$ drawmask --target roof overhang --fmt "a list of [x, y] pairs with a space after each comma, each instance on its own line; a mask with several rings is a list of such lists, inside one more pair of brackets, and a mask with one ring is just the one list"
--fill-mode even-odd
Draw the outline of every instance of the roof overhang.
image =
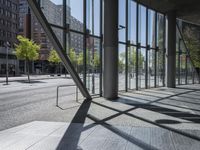
[[194, 24], [200, 25], [200, 0], [135, 0], [138, 2], [152, 9], [159, 11], [159, 12], [166, 13], [173, 10], [174, 11], [176, 11], [177, 17], [177, 18], [182, 19], [188, 22], [190, 22]]

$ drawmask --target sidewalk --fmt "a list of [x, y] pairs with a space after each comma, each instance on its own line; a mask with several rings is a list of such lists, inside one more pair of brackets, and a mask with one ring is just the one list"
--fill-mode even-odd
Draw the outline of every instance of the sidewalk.
[[[49, 75], [30, 75], [30, 79], [33, 80], [37, 80], [50, 79], [65, 78], [65, 75], [58, 76], [56, 75], [53, 76]], [[8, 80], [9, 82], [24, 81], [28, 80], [28, 76], [27, 75], [23, 75], [21, 76], [13, 77], [9, 77]], [[0, 83], [6, 82], [6, 77], [0, 77]], [[71, 78], [69, 74], [68, 75], [67, 73], [66, 78]]]

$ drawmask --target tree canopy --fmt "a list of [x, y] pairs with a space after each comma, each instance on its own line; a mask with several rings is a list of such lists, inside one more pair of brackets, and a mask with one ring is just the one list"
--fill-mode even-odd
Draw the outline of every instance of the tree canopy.
[[50, 54], [48, 58], [48, 61], [54, 63], [58, 64], [59, 62], [60, 64], [61, 60], [57, 53], [55, 49], [52, 49], [50, 52]]
[[75, 50], [76, 49], [71, 48], [69, 51], [69, 57], [71, 61], [71, 62], [75, 67], [77, 64], [77, 56]]
[[188, 26], [184, 29], [183, 35], [187, 46], [188, 47], [191, 60], [196, 68], [200, 68], [200, 58], [199, 60], [200, 54], [200, 42], [198, 36], [196, 32], [196, 29]]
[[30, 82], [29, 67], [31, 66], [27, 65], [28, 62], [28, 65], [30, 61], [38, 60], [39, 56], [40, 45], [37, 44], [31, 40], [20, 35], [18, 36], [17, 37], [17, 38], [19, 42], [18, 44], [15, 44], [16, 48], [15, 49], [16, 52], [15, 53], [18, 59], [23, 60], [25, 60], [25, 70], [28, 66], [28, 72], [26, 72], [28, 75], [28, 80], [30, 84]]
[[16, 46], [15, 51], [16, 49], [16, 55], [18, 59], [23, 60], [29, 60], [27, 61], [37, 60], [39, 57], [39, 53], [40, 45], [39, 45], [35, 43], [31, 40], [20, 35], [18, 36], [17, 37], [17, 38], [19, 42], [19, 43], [14, 46]]

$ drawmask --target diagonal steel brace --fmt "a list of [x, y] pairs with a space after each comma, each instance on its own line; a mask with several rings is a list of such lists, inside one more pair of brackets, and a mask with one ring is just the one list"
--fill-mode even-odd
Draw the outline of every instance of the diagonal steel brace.
[[84, 97], [88, 100], [90, 100], [92, 99], [87, 89], [80, 78], [78, 74], [75, 70], [69, 58], [64, 52], [62, 46], [56, 36], [48, 22], [41, 9], [36, 0], [27, 0], [30, 7], [34, 14], [37, 18], [44, 30], [48, 37], [58, 54], [62, 61], [64, 66], [67, 70]]

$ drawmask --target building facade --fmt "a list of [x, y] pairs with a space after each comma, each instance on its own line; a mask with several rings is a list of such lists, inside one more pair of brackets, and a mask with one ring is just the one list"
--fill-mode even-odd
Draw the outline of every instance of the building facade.
[[[31, 28], [30, 33], [31, 31], [31, 36], [32, 40], [39, 44], [40, 44], [41, 48], [40, 50], [39, 61], [35, 61], [35, 68], [34, 66], [32, 70], [33, 70], [37, 73], [41, 72], [43, 73], [48, 71], [48, 65], [47, 61], [49, 56], [50, 51], [54, 48], [53, 47], [40, 24], [34, 14], [30, 11], [31, 17], [31, 24], [30, 21], [27, 21], [27, 15], [29, 12], [28, 4], [26, 0], [19, 0], [19, 34], [22, 35], [26, 36], [27, 28]], [[45, 16], [50, 23], [58, 26], [62, 26], [63, 24], [63, 5], [60, 5], [56, 4], [49, 0], [43, 0], [45, 1], [40, 1], [40, 6]], [[83, 40], [82, 35], [76, 34], [71, 34], [70, 37], [70, 47], [74, 49], [75, 49], [75, 51], [79, 52], [83, 50]], [[72, 16], [71, 15], [71, 10], [69, 6], [66, 6], [66, 12], [67, 10], [66, 17], [66, 22], [75, 28], [76, 30], [83, 31], [83, 23], [82, 23], [77, 19]], [[56, 35], [61, 43], [62, 45], [63, 41], [63, 31], [59, 29], [55, 28], [52, 29], [54, 30]], [[30, 22], [30, 26], [28, 25]]]
[[[16, 59], [16, 57], [13, 52], [14, 45], [16, 42], [17, 41], [16, 38], [18, 31], [18, 10], [19, 12], [18, 5], [18, 0], [12, 1], [14, 0], [0, 0], [0, 75], [5, 75], [6, 73], [6, 64], [8, 60], [8, 69], [9, 75], [14, 75], [17, 73], [18, 75], [18, 62]], [[6, 57], [8, 53], [8, 59], [7, 61]]]

